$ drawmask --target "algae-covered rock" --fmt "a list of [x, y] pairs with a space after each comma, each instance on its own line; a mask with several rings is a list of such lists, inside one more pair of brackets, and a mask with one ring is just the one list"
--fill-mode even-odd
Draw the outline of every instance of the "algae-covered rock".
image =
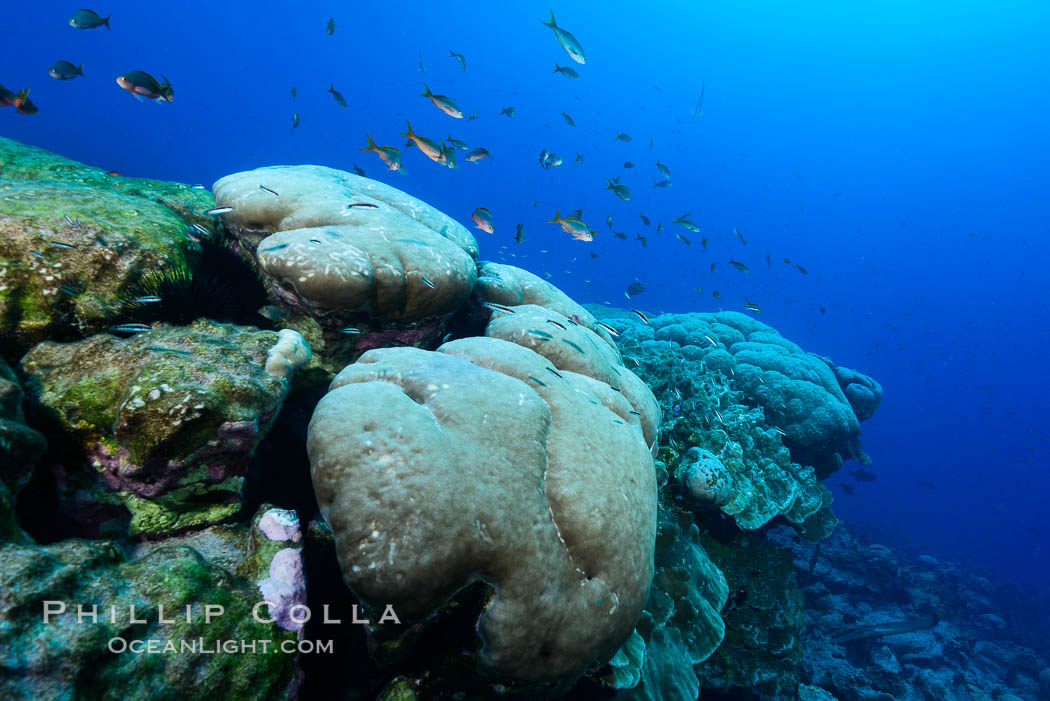
[[804, 598], [796, 583], [793, 564], [789, 554], [748, 537], [724, 544], [705, 536], [702, 540], [712, 560], [725, 575], [730, 593], [728, 603], [722, 612], [726, 628], [725, 638], [718, 650], [697, 670], [703, 687], [726, 693], [734, 687], [757, 690], [768, 695], [793, 694], [798, 686], [797, 666], [802, 657], [801, 637], [805, 620]]
[[199, 245], [185, 232], [191, 223], [211, 228], [215, 225], [202, 213], [212, 206], [211, 194], [182, 184], [108, 176], [100, 170], [6, 139], [0, 139], [0, 353], [15, 358], [35, 343], [47, 339], [71, 339], [99, 331], [116, 319], [122, 306], [122, 290], [146, 274], [167, 268], [181, 268], [199, 251]]
[[27, 543], [33, 542], [23, 530], [16, 519], [14, 497], [5, 483], [0, 480], [0, 542]]
[[465, 301], [475, 283], [477, 246], [473, 237], [461, 224], [423, 202], [388, 185], [356, 175], [320, 166], [284, 166], [262, 168], [226, 176], [213, 185], [217, 205], [234, 208], [222, 215], [243, 256], [258, 270], [265, 286], [285, 315], [282, 323], [303, 333], [319, 356], [330, 360], [335, 371], [368, 349], [393, 345], [437, 345], [443, 333], [443, 322]]
[[54, 426], [52, 466], [62, 491], [63, 515], [75, 523], [74, 533], [151, 535], [211, 524], [233, 515], [239, 508], [246, 467], [256, 446], [270, 426], [289, 388], [283, 363], [280, 375], [267, 372], [268, 359], [280, 340], [279, 333], [200, 320], [187, 327], [160, 327], [125, 340], [104, 334], [69, 344], [45, 342], [25, 355], [22, 366], [43, 421]]
[[[257, 526], [270, 507], [263, 507], [251, 526], [221, 527], [206, 533], [211, 540], [210, 550], [201, 547], [205, 534], [198, 535], [194, 541], [155, 543], [128, 559], [111, 541], [68, 540], [46, 546], [0, 545], [0, 638], [4, 643], [4, 654], [0, 655], [0, 698], [21, 700], [197, 698], [284, 699], [292, 679], [296, 633], [270, 622], [260, 587], [276, 559], [291, 543], [270, 540]], [[255, 650], [241, 648], [242, 642], [257, 645]]]
[[38, 432], [25, 425], [23, 410], [23, 393], [13, 370], [0, 358], [0, 479], [13, 494], [17, 494], [23, 485], [29, 480], [33, 466], [47, 447], [44, 437]]
[[484, 642], [478, 657], [479, 670], [491, 678], [530, 683], [570, 683], [594, 663], [608, 661], [629, 636], [645, 601], [652, 574], [656, 497], [654, 470], [639, 420], [625, 397], [600, 381], [570, 371], [550, 372], [547, 358], [516, 344], [493, 338], [467, 338], [445, 344], [436, 352], [401, 347], [371, 351], [340, 373], [312, 416], [307, 444], [317, 501], [333, 532], [344, 580], [367, 605], [393, 604], [401, 617], [424, 618], [477, 579], [493, 585], [493, 594], [476, 626]]

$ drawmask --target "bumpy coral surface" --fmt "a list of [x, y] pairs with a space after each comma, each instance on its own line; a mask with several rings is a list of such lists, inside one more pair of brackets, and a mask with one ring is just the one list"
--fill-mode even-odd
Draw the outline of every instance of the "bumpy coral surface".
[[267, 288], [287, 316], [285, 323], [301, 331], [318, 354], [347, 362], [369, 348], [393, 345], [416, 345], [442, 337], [441, 322], [465, 301], [475, 284], [477, 247], [474, 238], [461, 224], [423, 202], [384, 183], [318, 165], [262, 168], [226, 176], [213, 185], [217, 205], [234, 209], [222, 215], [243, 256], [258, 269]]
[[270, 351], [278, 344], [278, 333], [199, 320], [188, 327], [161, 327], [125, 340], [105, 334], [69, 344], [45, 342], [26, 355], [21, 364], [41, 414], [55, 423], [57, 450], [51, 465], [70, 492], [65, 515], [90, 532], [127, 530], [131, 534], [157, 534], [217, 522], [239, 510], [245, 468], [257, 444], [271, 424], [290, 386], [287, 378], [265, 372]]
[[494, 595], [477, 625], [484, 644], [479, 657], [480, 669], [491, 676], [531, 682], [572, 680], [595, 662], [607, 660], [629, 636], [646, 598], [652, 573], [656, 494], [653, 468], [638, 416], [623, 395], [589, 376], [551, 368], [550, 360], [524, 347], [494, 338], [471, 338], [447, 343], [437, 353], [405, 348], [371, 351], [340, 373], [312, 416], [308, 441], [314, 485], [322, 511], [332, 528], [345, 581], [363, 600], [378, 605], [390, 603], [406, 615], [423, 617], [478, 577], [494, 585]]
[[763, 408], [749, 405], [747, 394], [737, 389], [735, 374], [708, 366], [709, 352], [694, 346], [656, 340], [653, 329], [666, 317], [654, 317], [651, 327], [629, 317], [610, 316], [604, 320], [620, 332], [621, 353], [657, 395], [663, 412], [663, 442], [658, 455], [675, 477], [669, 484], [702, 512], [710, 507], [710, 501], [693, 494], [687, 478], [696, 460], [693, 448], [707, 452], [721, 465], [728, 480], [717, 481], [719, 508], [745, 530], [757, 530], [779, 516], [788, 520], [808, 539], [818, 540], [833, 529], [835, 520], [830, 511], [831, 494], [820, 482], [813, 468], [795, 463], [785, 441], [785, 432], [768, 419]]
[[654, 444], [660, 420], [660, 409], [650, 389], [632, 372], [623, 366], [617, 349], [608, 339], [608, 332], [594, 325], [606, 335], [602, 336], [582, 324], [549, 308], [532, 304], [523, 304], [519, 306], [507, 306], [511, 313], [495, 310], [485, 330], [485, 336], [503, 339], [531, 349], [548, 359], [556, 369], [572, 371], [598, 380], [621, 392], [631, 403], [640, 418], [647, 444]]
[[839, 376], [844, 379], [866, 419], [877, 405], [875, 391], [881, 398], [881, 388], [870, 378], [841, 367], [838, 375], [829, 361], [802, 349], [765, 324], [737, 312], [688, 314], [666, 314], [652, 319], [656, 340], [675, 341], [679, 346], [695, 348], [690, 357], [704, 360], [707, 367], [732, 377], [736, 388], [743, 392], [749, 404], [762, 407], [767, 422], [784, 432], [786, 439], [804, 462], [813, 465], [822, 477], [839, 468], [843, 457], [859, 456], [859, 419], [840, 384]]

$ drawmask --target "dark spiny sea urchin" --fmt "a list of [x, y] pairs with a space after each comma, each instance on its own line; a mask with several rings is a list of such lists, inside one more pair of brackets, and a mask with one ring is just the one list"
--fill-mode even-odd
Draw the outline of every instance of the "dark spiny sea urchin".
[[229, 249], [213, 243], [203, 243], [201, 254], [195, 263], [188, 266], [165, 269], [143, 275], [125, 291], [122, 319], [127, 322], [145, 323], [160, 322], [176, 325], [186, 325], [199, 318], [206, 318], [216, 321], [258, 326], [268, 323], [256, 311], [268, 303], [264, 288], [248, 265]]

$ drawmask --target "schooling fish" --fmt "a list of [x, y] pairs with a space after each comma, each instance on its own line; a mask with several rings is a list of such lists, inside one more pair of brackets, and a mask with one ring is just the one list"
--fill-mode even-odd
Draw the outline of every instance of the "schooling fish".
[[466, 160], [470, 162], [476, 162], [481, 160], [486, 157], [491, 158], [491, 155], [486, 148], [479, 147], [470, 151], [465, 157]]
[[566, 66], [565, 67], [559, 66], [555, 61], [555, 68], [553, 73], [560, 73], [566, 77], [570, 79], [575, 80], [580, 77], [577, 71], [570, 67]]
[[655, 165], [658, 170], [664, 178], [670, 180], [671, 178], [671, 174], [668, 167], [660, 162], [658, 160]]
[[49, 75], [58, 80], [67, 80], [75, 78], [78, 76], [85, 77], [82, 70], [84, 64], [75, 65], [68, 61], [58, 60], [49, 68]]
[[687, 212], [687, 213], [674, 219], [674, 223], [678, 224], [687, 230], [696, 233], [700, 232], [699, 226], [689, 219], [691, 212]]
[[406, 122], [408, 127], [407, 132], [398, 134], [411, 140], [427, 157], [436, 162], [442, 162], [445, 160], [442, 147], [428, 138], [415, 134], [412, 129], [410, 122]]
[[738, 271], [744, 273], [748, 273], [750, 272], [747, 266], [743, 263], [735, 260], [731, 258], [728, 262]]
[[264, 186], [260, 184], [259, 189], [272, 195], [275, 197], [279, 197], [279, 194], [274, 190], [270, 188]]
[[425, 82], [424, 84], [425, 91], [421, 96], [429, 98], [436, 107], [448, 115], [454, 118], [463, 118], [463, 113], [451, 98], [443, 95], [433, 94]]
[[608, 190], [612, 190], [617, 197], [624, 201], [629, 201], [631, 198], [631, 193], [628, 186], [620, 184], [618, 177], [613, 180], [607, 180], [608, 186], [604, 189]]
[[521, 222], [517, 222], [516, 229], [515, 240], [517, 243], [521, 243], [525, 240], [524, 233], [523, 225]]
[[216, 207], [205, 211], [204, 214], [207, 215], [219, 215], [228, 213], [234, 211], [234, 208], [230, 206], [224, 206], [220, 207]]
[[668, 187], [672, 184], [671, 180], [665, 179], [666, 180], [653, 181], [653, 188], [660, 188], [664, 189]]
[[452, 145], [454, 147], [461, 150], [468, 150], [469, 146], [464, 142], [455, 138], [448, 136], [445, 141]]
[[167, 78], [162, 76], [163, 84], [147, 73], [135, 70], [119, 75], [116, 80], [119, 86], [133, 95], [140, 100], [144, 98], [159, 101], [173, 102], [173, 89]]
[[630, 135], [626, 133], [619, 133], [618, 131], [613, 139], [623, 142], [627, 143], [633, 141]]
[[584, 51], [578, 40], [569, 32], [557, 26], [552, 10], [551, 17], [549, 22], [545, 21], [542, 23], [554, 31], [557, 41], [572, 59], [579, 64], [585, 64], [585, 56]]
[[733, 230], [734, 235], [745, 245], [748, 244], [746, 240], [736, 227], [734, 227]]
[[508, 107], [503, 107], [499, 113], [501, 115], [505, 115], [509, 118], [513, 118], [516, 114], [516, 109], [512, 105]]
[[344, 108], [348, 106], [344, 97], [341, 92], [337, 91], [334, 87], [334, 83], [331, 83], [329, 88], [327, 92], [331, 93], [336, 103], [340, 106]]
[[330, 36], [332, 36], [336, 30], [335, 23], [335, 18], [331, 16], [326, 25], [326, 33]]
[[[575, 127], [575, 123], [571, 116], [566, 113], [562, 110], [561, 114], [566, 122], [570, 127]], [[580, 158], [582, 161], [582, 156]]]
[[491, 212], [486, 207], [479, 207], [472, 213], [472, 219], [477, 228], [488, 233], [493, 234], [494, 232], [494, 226]]
[[360, 151], [375, 152], [387, 166], [389, 170], [398, 170], [401, 166], [401, 153], [397, 148], [390, 146], [378, 147], [367, 132], [366, 135], [368, 145]]
[[298, 112], [294, 112], [292, 116], [292, 128], [293, 132], [299, 126], [300, 122], [300, 116]]
[[461, 54], [449, 50], [449, 56], [455, 58], [460, 64], [461, 72], [465, 72], [466, 66], [465, 57]]
[[560, 225], [565, 233], [569, 233], [574, 239], [587, 242], [593, 241], [593, 235], [588, 226], [578, 218], [571, 217], [567, 218], [561, 217], [560, 212], [556, 207], [556, 213], [554, 218], [545, 223], [555, 223]]
[[748, 299], [744, 305], [743, 304], [745, 310], [751, 311], [757, 314], [761, 313], [760, 307], [756, 304], [750, 302]]
[[69, 21], [69, 26], [78, 29], [86, 30], [104, 26], [110, 30], [109, 17], [102, 17], [90, 9], [81, 9], [73, 13]]

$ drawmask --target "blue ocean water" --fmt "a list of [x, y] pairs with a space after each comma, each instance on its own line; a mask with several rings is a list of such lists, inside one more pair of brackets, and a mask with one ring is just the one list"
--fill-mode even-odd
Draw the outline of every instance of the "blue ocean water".
[[[1043, 587], [1050, 569], [1047, 400], [1050, 383], [1049, 243], [1050, 115], [1050, 6], [1043, 2], [693, 3], [562, 2], [553, 8], [558, 24], [574, 33], [586, 50], [587, 65], [574, 64], [544, 24], [551, 7], [537, 3], [253, 3], [232, 0], [221, 3], [110, 2], [91, 8], [111, 18], [111, 27], [79, 32], [66, 24], [75, 6], [52, 2], [12, 4], [0, 53], [0, 81], [12, 91], [29, 86], [39, 115], [0, 111], [0, 134], [123, 174], [209, 184], [225, 174], [264, 165], [310, 163], [363, 171], [423, 199], [467, 224], [476, 206], [492, 210], [496, 234], [477, 233], [483, 257], [520, 265], [549, 278], [578, 300], [661, 311], [741, 310], [748, 300], [761, 306], [759, 318], [804, 347], [876, 377], [885, 387], [884, 403], [861, 435], [878, 479], [847, 494], [833, 485], [840, 518], [898, 530], [933, 553], [959, 553], [1021, 582]], [[405, 122], [435, 140], [453, 137], [490, 150], [494, 158], [443, 169], [404, 144]], [[174, 104], [139, 103], [115, 84], [116, 75], [135, 69], [171, 79]], [[599, 233], [591, 244], [573, 240], [550, 223], [555, 211], [583, 210], [583, 219]], [[366, 135], [403, 150], [403, 170], [390, 173], [373, 153], [362, 153]], [[424, 82], [478, 119], [452, 119], [421, 96]], [[48, 77], [48, 67], [59, 58], [84, 65], [85, 78], [61, 82]], [[615, 175], [633, 190], [628, 203], [603, 188]], [[537, 161], [542, 149], [562, 155], [564, 165], [544, 171]], [[654, 189], [657, 159], [671, 168], [672, 186]], [[671, 224], [686, 211], [702, 227], [698, 235]], [[636, 278], [648, 289], [628, 303], [623, 291]], [[556, 64], [579, 70], [579, 81], [552, 72]], [[327, 91], [331, 84], [347, 98], [343, 109]], [[831, 482], [851, 482], [849, 463]], [[691, 119], [703, 84], [703, 115]], [[525, 242], [513, 241], [517, 222], [524, 225]], [[729, 258], [745, 263], [749, 274], [731, 268]], [[465, 72], [448, 51], [465, 55]]]

